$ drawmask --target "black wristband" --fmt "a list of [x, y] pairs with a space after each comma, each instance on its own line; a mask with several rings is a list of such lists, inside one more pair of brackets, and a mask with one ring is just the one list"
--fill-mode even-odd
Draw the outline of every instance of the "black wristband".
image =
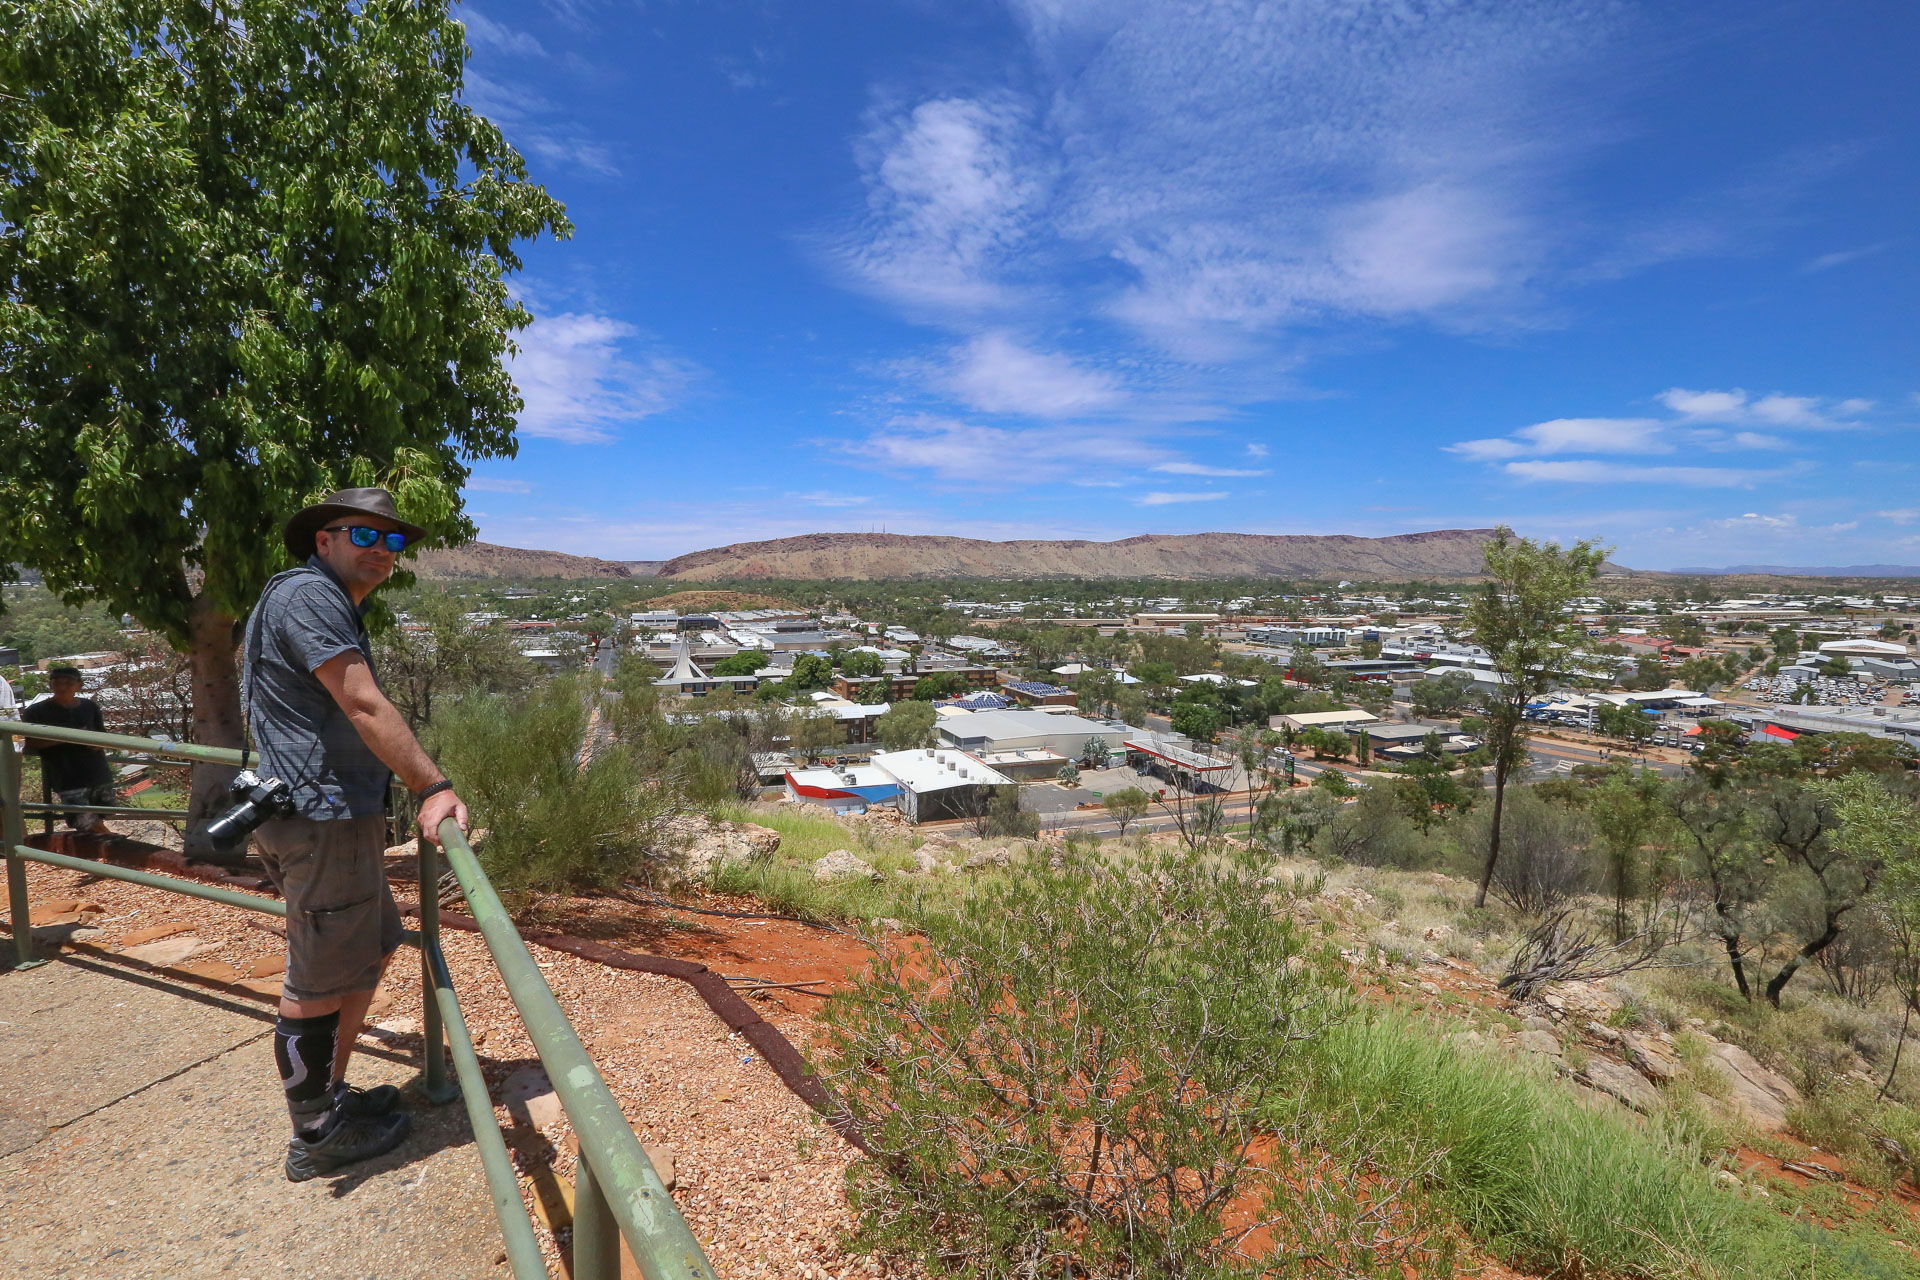
[[449, 779], [443, 779], [430, 785], [414, 795], [416, 803], [422, 802], [434, 795], [454, 789], [454, 785]]

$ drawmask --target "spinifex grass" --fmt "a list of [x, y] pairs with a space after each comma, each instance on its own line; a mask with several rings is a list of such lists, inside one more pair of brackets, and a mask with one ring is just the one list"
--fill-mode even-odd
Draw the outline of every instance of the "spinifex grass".
[[1561, 1085], [1486, 1052], [1459, 1049], [1426, 1024], [1389, 1015], [1338, 1023], [1288, 1065], [1291, 1099], [1273, 1112], [1278, 1120], [1306, 1108], [1333, 1122], [1365, 1127], [1378, 1138], [1400, 1137], [1416, 1158], [1431, 1159], [1430, 1188], [1435, 1200], [1476, 1243], [1515, 1264], [1563, 1275], [1789, 1277], [1895, 1276], [1920, 1274], [1911, 1260], [1870, 1232], [1839, 1234], [1800, 1222], [1712, 1182], [1710, 1161], [1680, 1126], [1656, 1120], [1640, 1123], [1607, 1107], [1586, 1105]]

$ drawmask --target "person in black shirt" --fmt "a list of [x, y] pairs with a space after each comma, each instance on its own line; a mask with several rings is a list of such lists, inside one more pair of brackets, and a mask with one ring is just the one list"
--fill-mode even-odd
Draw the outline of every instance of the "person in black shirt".
[[[114, 806], [118, 800], [105, 752], [98, 748], [40, 739], [27, 739], [27, 748], [37, 750], [46, 782], [62, 803], [73, 805]], [[29, 705], [20, 716], [23, 721], [53, 727], [105, 732], [104, 719], [95, 701], [78, 696], [84, 681], [78, 668], [63, 666], [48, 671], [52, 696]], [[64, 816], [72, 829], [95, 834], [110, 834], [99, 814], [67, 812]]]

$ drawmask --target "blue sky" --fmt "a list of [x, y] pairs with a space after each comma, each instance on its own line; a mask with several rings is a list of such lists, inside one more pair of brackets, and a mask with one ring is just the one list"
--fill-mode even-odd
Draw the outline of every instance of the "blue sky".
[[519, 458], [480, 465], [468, 502], [485, 540], [621, 558], [660, 558], [717, 544], [827, 530], [1109, 539], [1147, 532], [1391, 533], [1507, 522], [1535, 536], [1604, 538], [1626, 565], [1920, 563], [1920, 219], [1920, 7], [1907, 3], [1699, 3], [989, 0], [489, 1], [458, 9], [470, 32], [469, 101], [500, 124], [577, 224], [572, 241], [535, 245], [515, 286], [538, 317], [513, 368], [526, 400]]

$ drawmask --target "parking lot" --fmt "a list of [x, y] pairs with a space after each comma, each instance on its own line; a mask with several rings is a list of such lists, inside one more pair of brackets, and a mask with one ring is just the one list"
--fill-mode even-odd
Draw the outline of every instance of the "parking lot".
[[[1855, 679], [1818, 676], [1807, 678], [1778, 675], [1754, 677], [1746, 681], [1740, 688], [1756, 696], [1759, 702], [1785, 705], [1810, 701], [1821, 705], [1850, 707], [1879, 705], [1887, 700], [1888, 686], [1863, 682]], [[1908, 689], [1900, 694], [1899, 705], [1920, 705], [1920, 693]]]

